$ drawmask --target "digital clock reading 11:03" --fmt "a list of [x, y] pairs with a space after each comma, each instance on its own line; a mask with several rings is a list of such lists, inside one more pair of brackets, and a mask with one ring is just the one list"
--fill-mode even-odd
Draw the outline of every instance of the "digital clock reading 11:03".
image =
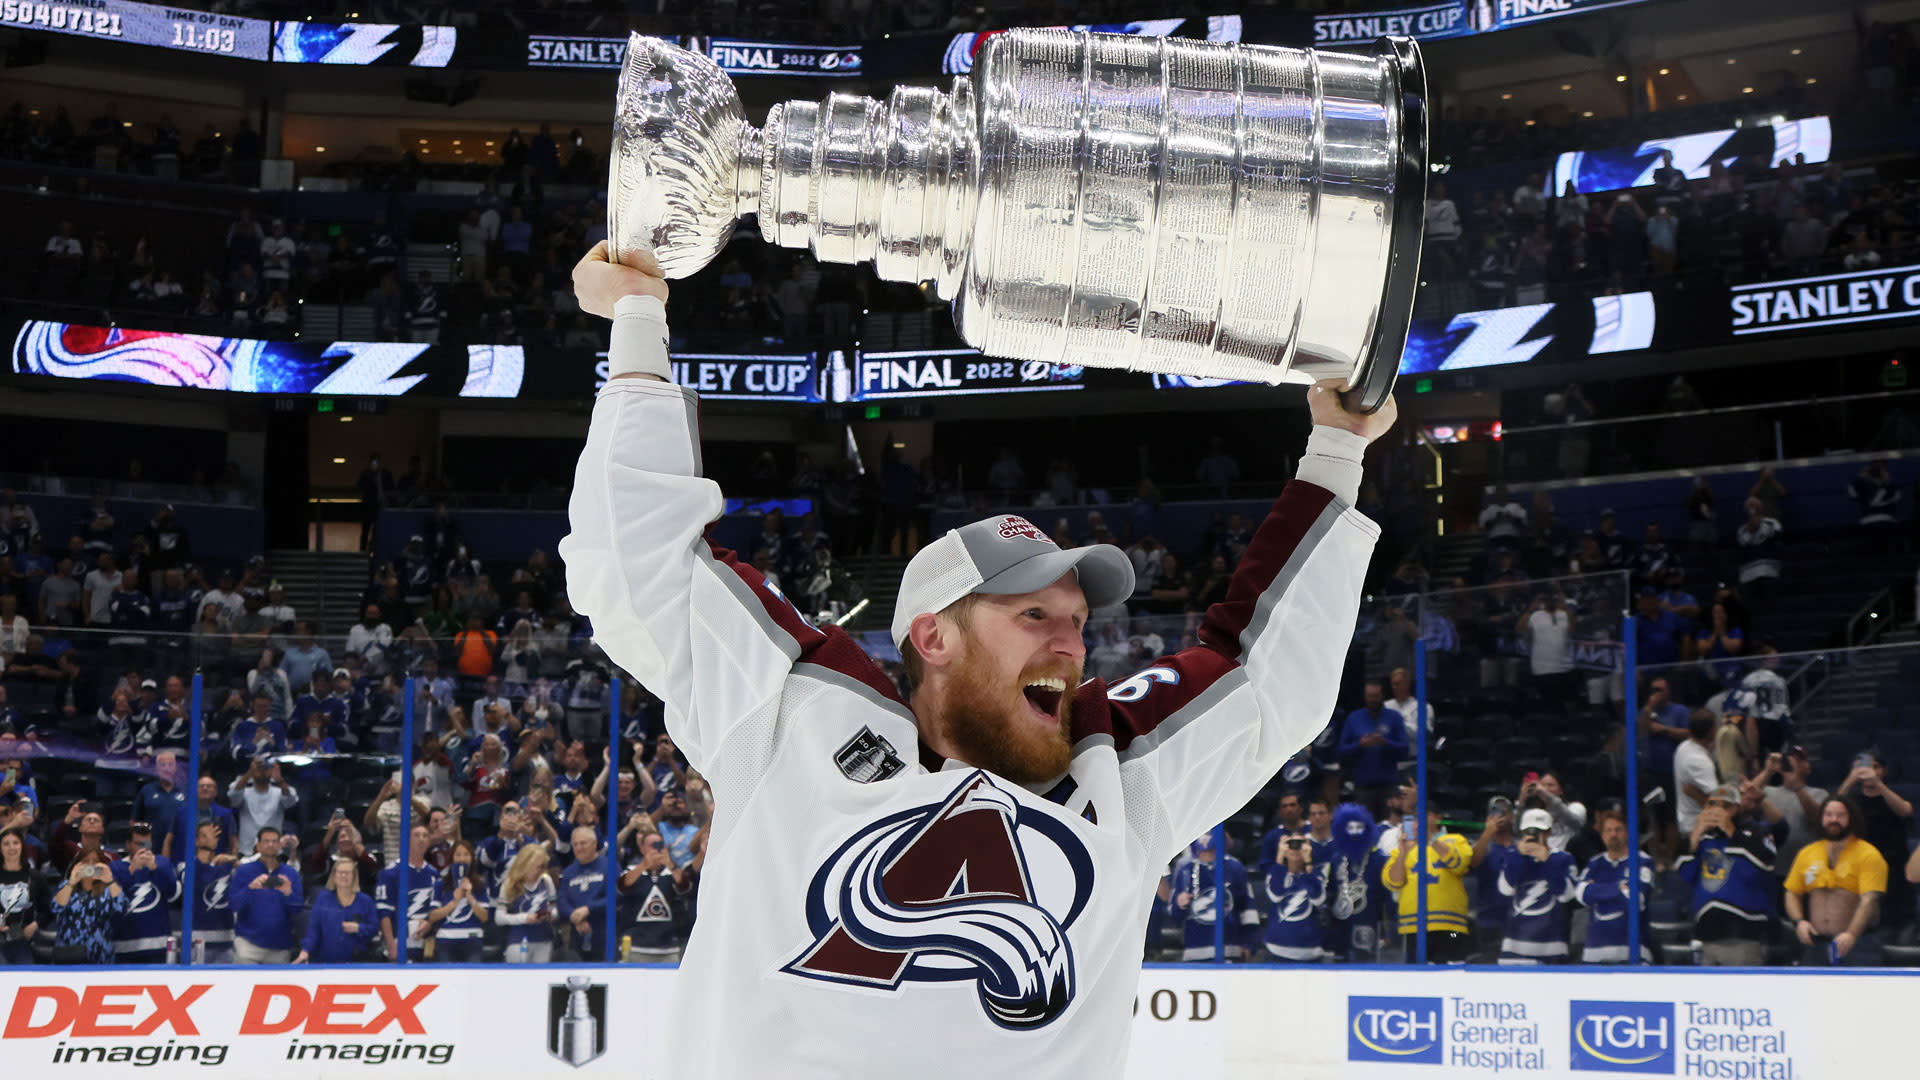
[[263, 61], [268, 59], [272, 27], [269, 21], [214, 13], [120, 0], [71, 0], [65, 3], [38, 3], [31, 0], [0, 0], [0, 27], [115, 40], [123, 42]]
[[202, 27], [176, 22], [172, 24], [173, 38], [171, 43], [175, 48], [196, 50], [227, 55], [233, 55], [236, 45], [236, 34], [234, 30], [214, 27]]

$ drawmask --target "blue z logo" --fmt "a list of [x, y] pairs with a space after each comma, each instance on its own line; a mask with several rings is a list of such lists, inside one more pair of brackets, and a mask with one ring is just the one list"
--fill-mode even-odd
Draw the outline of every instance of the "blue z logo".
[[1164, 667], [1153, 667], [1141, 671], [1109, 689], [1107, 696], [1110, 701], [1129, 703], [1141, 700], [1153, 689], [1155, 684], [1178, 685], [1181, 675], [1175, 670]]

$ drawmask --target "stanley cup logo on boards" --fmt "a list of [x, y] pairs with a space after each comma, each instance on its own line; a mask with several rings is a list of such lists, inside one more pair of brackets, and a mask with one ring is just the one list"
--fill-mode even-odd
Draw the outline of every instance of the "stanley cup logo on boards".
[[576, 1068], [602, 1056], [606, 1050], [607, 1009], [606, 1004], [607, 987], [584, 976], [569, 976], [564, 984], [550, 984], [547, 1042], [550, 1055]]

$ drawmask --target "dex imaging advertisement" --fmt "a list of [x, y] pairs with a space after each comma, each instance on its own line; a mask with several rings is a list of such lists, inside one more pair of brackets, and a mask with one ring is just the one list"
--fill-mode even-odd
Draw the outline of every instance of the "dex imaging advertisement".
[[[1907, 1031], [1920, 1004], [1920, 979], [1895, 974], [1791, 969], [1488, 969], [1184, 964], [1146, 966], [1131, 1006], [1125, 1073], [1098, 1080], [1419, 1080], [1600, 1080], [1609, 1075], [1751, 1080], [1837, 1080], [1911, 1076]], [[281, 1080], [393, 1077], [411, 1080], [512, 1080], [567, 1076], [674, 1080], [650, 1067], [667, 1036], [677, 971], [669, 966], [366, 966], [246, 968], [123, 967], [9, 970], [20, 974], [0, 983], [0, 1077], [270, 1077]]]
[[1562, 192], [1570, 181], [1580, 193], [1605, 192], [1650, 186], [1664, 150], [1673, 153], [1674, 165], [1691, 180], [1705, 179], [1714, 163], [1725, 166], [1741, 159], [1763, 158], [1770, 167], [1792, 161], [1803, 154], [1807, 164], [1822, 164], [1830, 158], [1832, 138], [1829, 117], [1819, 116], [1795, 120], [1780, 120], [1769, 124], [1723, 129], [1649, 140], [1632, 147], [1566, 152], [1556, 157], [1549, 191]]

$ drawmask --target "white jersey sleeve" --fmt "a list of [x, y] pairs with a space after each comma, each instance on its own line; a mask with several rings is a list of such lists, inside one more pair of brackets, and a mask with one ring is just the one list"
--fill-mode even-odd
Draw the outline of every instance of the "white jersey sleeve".
[[573, 607], [591, 619], [597, 644], [664, 702], [668, 728], [694, 765], [717, 784], [731, 773], [752, 773], [763, 767], [773, 744], [775, 707], [804, 637], [814, 632], [759, 575], [704, 539], [706, 527], [723, 513], [719, 486], [701, 476], [696, 394], [665, 382], [630, 378], [612, 380], [598, 396], [569, 506], [572, 533], [561, 542]]
[[1299, 478], [1289, 484], [1256, 532], [1235, 571], [1226, 599], [1206, 611], [1199, 642], [1108, 688], [1105, 702], [1083, 701], [1089, 723], [1113, 738], [1132, 824], [1155, 857], [1170, 858], [1196, 836], [1233, 814], [1324, 728], [1335, 707], [1338, 676], [1352, 642], [1363, 578], [1379, 531], [1376, 525], [1326, 488]]

